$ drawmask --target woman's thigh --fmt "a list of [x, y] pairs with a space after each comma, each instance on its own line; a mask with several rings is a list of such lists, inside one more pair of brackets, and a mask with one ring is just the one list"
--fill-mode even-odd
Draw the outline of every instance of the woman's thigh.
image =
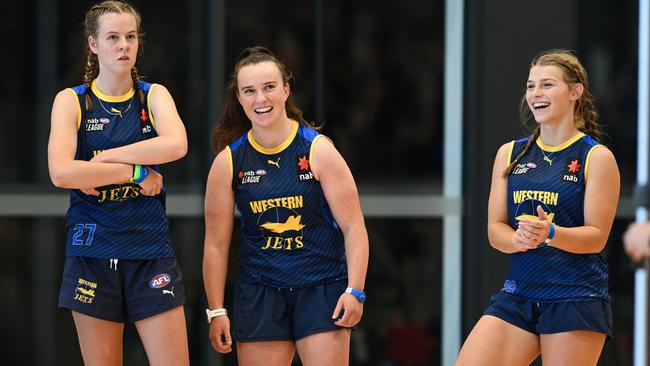
[[539, 336], [517, 327], [499, 318], [489, 315], [484, 315], [479, 320], [469, 335], [460, 351], [456, 364], [458, 366], [480, 365], [484, 366], [493, 365], [497, 366], [506, 365], [528, 365], [540, 354]]
[[540, 335], [542, 360], [544, 366], [581, 365], [587, 366], [592, 365], [596, 365], [601, 353], [606, 337], [605, 333], [599, 333], [591, 331], [583, 331], [579, 330], [566, 332]]
[[99, 365], [121, 365], [123, 354], [123, 336], [124, 324], [122, 323], [99, 319], [87, 315], [72, 311], [73, 318], [75, 323], [84, 364], [92, 366]]
[[182, 306], [178, 306], [169, 310], [135, 322], [136, 327], [139, 334], [148, 357], [149, 362], [152, 366], [167, 365], [189, 365], [189, 356], [186, 326], [184, 311]]
[[341, 329], [339, 330], [322, 332], [313, 334], [300, 339], [295, 343], [303, 366], [349, 365], [350, 335], [350, 329]]
[[293, 359], [295, 351], [295, 345], [293, 341], [251, 341], [241, 342], [237, 342], [237, 355], [239, 366], [289, 366]]

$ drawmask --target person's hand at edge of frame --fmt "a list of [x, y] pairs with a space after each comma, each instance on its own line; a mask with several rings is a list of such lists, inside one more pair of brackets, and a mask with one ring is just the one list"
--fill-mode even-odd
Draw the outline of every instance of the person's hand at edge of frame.
[[637, 264], [641, 263], [644, 258], [650, 258], [650, 222], [645, 222], [643, 223], [633, 223], [629, 225], [623, 236], [624, 249], [630, 258]]

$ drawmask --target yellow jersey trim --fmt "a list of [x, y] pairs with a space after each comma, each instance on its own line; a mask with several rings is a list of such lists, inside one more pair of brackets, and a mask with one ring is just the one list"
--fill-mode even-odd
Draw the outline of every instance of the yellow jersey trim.
[[509, 143], [509, 145], [510, 145], [508, 150], [507, 161], [506, 167], [510, 165], [512, 162], [512, 153], [514, 149], [515, 142], [514, 140]]
[[310, 167], [313, 166], [313, 161], [314, 163], [313, 156], [315, 143], [321, 138], [323, 138], [333, 144], [332, 140], [326, 136], [322, 135], [323, 134], [318, 134], [314, 139], [311, 144], [310, 148], [309, 157], [309, 161]]
[[151, 105], [150, 100], [152, 93], [153, 90], [156, 84], [151, 84], [150, 88], [147, 95], [147, 107], [148, 111], [147, 112], [149, 117], [151, 121], [152, 126], [155, 130], [155, 123], [153, 114], [151, 111]]
[[251, 129], [248, 133], [248, 139], [251, 144], [255, 150], [262, 153], [270, 155], [279, 153], [288, 147], [296, 136], [299, 126], [297, 121], [292, 120], [293, 124], [292, 129], [287, 139], [275, 148], [268, 149], [262, 146], [256, 142], [254, 138]]
[[588, 176], [588, 170], [592, 152], [597, 148], [602, 147], [604, 147], [604, 145], [599, 144], [594, 146], [589, 150], [589, 151], [586, 158], [584, 170], [585, 183], [586, 183]]
[[76, 101], [77, 113], [77, 129], [78, 131], [81, 126], [81, 120], [82, 118], [81, 107], [78, 95], [77, 94], [72, 88], [68, 88], [65, 90], [69, 90], [74, 96]]
[[94, 79], [91, 85], [91, 89], [96, 96], [100, 99], [107, 102], [114, 102], [112, 103], [123, 102], [129, 100], [135, 94], [135, 90], [132, 85], [129, 91], [125, 94], [120, 96], [111, 96], [107, 95], [100, 91], [96, 85], [96, 81]]
[[232, 153], [228, 145], [227, 147], [226, 145], [225, 149], [228, 156], [229, 166], [229, 170], [231, 174], [231, 180], [233, 176], [234, 178], [233, 168], [233, 164]]
[[557, 146], [549, 146], [544, 144], [541, 140], [541, 138], [537, 138], [536, 142], [539, 147], [543, 150], [547, 152], [555, 152], [560, 151], [564, 149], [572, 144], [581, 138], [586, 135], [582, 132], [578, 132], [578, 133], [566, 141]]

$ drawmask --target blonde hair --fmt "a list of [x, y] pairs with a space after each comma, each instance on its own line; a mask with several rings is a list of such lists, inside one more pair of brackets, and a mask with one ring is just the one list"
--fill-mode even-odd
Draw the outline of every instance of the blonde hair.
[[[571, 50], [561, 49], [553, 49], [542, 52], [534, 57], [530, 65], [530, 69], [536, 66], [556, 66], [561, 69], [564, 77], [564, 81], [572, 88], [577, 84], [583, 84], [583, 92], [576, 101], [574, 108], [574, 124], [577, 129], [591, 136], [598, 141], [601, 137], [601, 132], [598, 123], [598, 114], [594, 99], [589, 90], [589, 82], [586, 70], [579, 60]], [[504, 176], [508, 176], [512, 171], [518, 162], [525, 156], [539, 136], [540, 132], [540, 125], [535, 127], [534, 131], [526, 145], [522, 151], [508, 166], [504, 172]], [[532, 113], [527, 103], [525, 93], [520, 102], [520, 116], [523, 124], [526, 125], [531, 118]]]

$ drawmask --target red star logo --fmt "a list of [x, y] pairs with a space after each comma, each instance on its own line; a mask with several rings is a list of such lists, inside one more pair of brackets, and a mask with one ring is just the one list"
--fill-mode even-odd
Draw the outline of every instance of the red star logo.
[[141, 114], [140, 118], [144, 123], [148, 118], [148, 117], [143, 107], [141, 110]]
[[577, 160], [572, 160], [570, 164], [568, 165], [567, 165], [569, 173], [576, 173], [579, 171], [580, 167], [579, 161]]
[[299, 165], [301, 171], [302, 170], [308, 171], [309, 169], [309, 162], [305, 155], [304, 156], [299, 158], [298, 167]]
[[244, 173], [240, 171], [238, 175], [240, 179], [243, 178], [244, 174]]

